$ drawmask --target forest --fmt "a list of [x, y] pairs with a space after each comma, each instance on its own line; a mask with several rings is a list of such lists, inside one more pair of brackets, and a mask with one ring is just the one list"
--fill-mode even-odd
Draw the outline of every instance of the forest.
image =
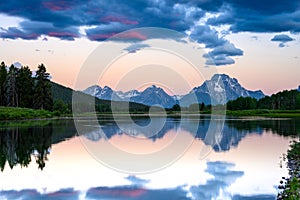
[[0, 65], [0, 106], [17, 107], [39, 109], [52, 111], [53, 105], [52, 90], [50, 80], [50, 74], [46, 72], [46, 68], [42, 63], [39, 66], [34, 76], [32, 72], [28, 66], [23, 66], [17, 69], [13, 64], [8, 68], [3, 61]]
[[[75, 102], [76, 108], [75, 112], [79, 113], [92, 111], [91, 106], [89, 102], [95, 102], [95, 110], [100, 113], [111, 113], [111, 107], [112, 103], [118, 108], [118, 112], [125, 112], [128, 107], [128, 102], [114, 102], [106, 100], [101, 100], [81, 92], [71, 89], [50, 81], [50, 75], [43, 63], [37, 66], [37, 71], [33, 73], [28, 66], [16, 67], [12, 64], [10, 67], [6, 66], [4, 62], [1, 62], [0, 67], [0, 104], [2, 110], [8, 110], [4, 107], [10, 107], [29, 108], [39, 110], [54, 111], [58, 115], [71, 113], [72, 107], [72, 96], [76, 95], [78, 102]], [[264, 98], [258, 100], [250, 97], [240, 97], [234, 100], [227, 101], [226, 108], [231, 111], [248, 110], [300, 110], [300, 92], [296, 90], [285, 90], [269, 96], [265, 96]], [[193, 104], [186, 108], [182, 108], [177, 104], [170, 109], [166, 109], [167, 112], [176, 112], [180, 111], [195, 112], [209, 112], [211, 109], [211, 105], [204, 105], [204, 103]], [[129, 102], [129, 109], [130, 113], [147, 113], [149, 110], [149, 106], [131, 102]], [[37, 115], [43, 117], [51, 116], [49, 113], [43, 112]], [[19, 118], [20, 110], [17, 110], [16, 117], [10, 117], [13, 118]], [[3, 111], [1, 119], [7, 117]], [[32, 111], [29, 110], [22, 110], [27, 113]], [[13, 114], [10, 108], [9, 115]], [[22, 114], [26, 117], [26, 114]]]
[[279, 92], [270, 96], [267, 96], [263, 98], [258, 100], [254, 98], [248, 97], [240, 97], [235, 100], [229, 101], [227, 103], [227, 109], [230, 110], [249, 110], [258, 109], [279, 110], [296, 110], [300, 109], [300, 92], [296, 90], [285, 90], [280, 92]]

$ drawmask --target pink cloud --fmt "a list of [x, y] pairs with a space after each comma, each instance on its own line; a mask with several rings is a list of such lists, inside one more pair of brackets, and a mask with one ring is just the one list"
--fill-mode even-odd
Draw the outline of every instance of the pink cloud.
[[64, 0], [59, 0], [54, 2], [50, 1], [44, 2], [42, 3], [44, 7], [50, 10], [54, 11], [58, 11], [67, 10], [71, 8], [72, 8], [72, 4], [71, 6], [68, 1]]
[[113, 40], [117, 39], [118, 40], [127, 40], [125, 39], [132, 40], [146, 40], [147, 38], [148, 37], [140, 33], [135, 31], [130, 31], [132, 32], [126, 32], [118, 34], [119, 33], [113, 32], [109, 33], [105, 33], [101, 34], [102, 33], [91, 34], [87, 37], [92, 40], [103, 40], [111, 38]]
[[130, 25], [137, 25], [138, 23], [138, 21], [132, 21], [127, 19], [123, 17], [121, 17], [109, 15], [110, 16], [107, 16], [103, 18], [101, 18], [101, 21], [104, 22], [119, 22], [123, 24]]
[[144, 189], [112, 189], [105, 189], [101, 188], [99, 189], [93, 189], [93, 193], [105, 195], [117, 196], [120, 197], [120, 196], [125, 197], [137, 197], [142, 195], [146, 193], [148, 191]]
[[46, 35], [53, 37], [71, 37], [69, 38], [79, 37], [77, 34], [68, 32], [48, 32], [48, 34]]
[[132, 31], [130, 32], [126, 32], [119, 34], [116, 38], [132, 39], [145, 40], [147, 39], [147, 36], [140, 33], [141, 32]]
[[104, 34], [92, 34], [88, 37], [92, 40], [104, 40], [109, 38], [118, 33], [106, 33]]

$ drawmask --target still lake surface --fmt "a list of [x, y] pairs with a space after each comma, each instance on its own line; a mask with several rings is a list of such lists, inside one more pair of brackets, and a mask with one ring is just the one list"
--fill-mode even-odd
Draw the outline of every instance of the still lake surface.
[[[210, 117], [201, 117], [196, 120], [192, 117], [174, 118], [138, 118], [133, 121], [139, 126], [132, 125], [129, 121], [124, 120], [101, 119], [100, 127], [90, 126], [89, 119], [80, 119], [87, 128], [78, 136], [73, 120], [28, 121], [20, 122], [0, 122], [0, 199], [126, 199], [210, 199], [276, 199], [277, 187], [282, 176], [289, 175], [281, 155], [287, 151], [290, 142], [300, 133], [300, 119], [284, 119], [226, 118], [222, 125], [222, 131], [211, 136], [207, 135], [213, 123]], [[144, 156], [155, 155], [155, 164], [142, 160], [132, 160], [111, 153], [111, 146], [130, 155]], [[158, 124], [163, 121], [163, 126], [158, 130], [150, 129], [137, 129], [151, 123]], [[172, 146], [174, 140], [181, 141], [187, 140], [191, 143], [186, 143], [183, 149]], [[134, 172], [140, 166], [151, 167], [145, 171]], [[170, 156], [163, 151], [170, 147]]]

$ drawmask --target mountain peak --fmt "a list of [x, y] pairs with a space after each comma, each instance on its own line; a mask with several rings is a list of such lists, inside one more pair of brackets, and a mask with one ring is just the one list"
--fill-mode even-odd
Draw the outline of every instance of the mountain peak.
[[[179, 102], [183, 106], [188, 106], [194, 103], [198, 103], [213, 104], [220, 102], [237, 99], [239, 97], [250, 97], [258, 99], [262, 98], [266, 95], [260, 90], [254, 91], [248, 90], [241, 85], [236, 78], [232, 78], [226, 74], [214, 74], [210, 80], [206, 80], [201, 86], [196, 87], [191, 91], [187, 94], [179, 97], [175, 96], [171, 96], [166, 93], [163, 89], [153, 84], [145, 89], [144, 91], [140, 92], [136, 90], [132, 90], [125, 92], [112, 90], [110, 87], [106, 86], [103, 89], [99, 86], [95, 85], [88, 88], [83, 92], [95, 96], [100, 99], [110, 100], [125, 101], [129, 101], [133, 102], [140, 103], [150, 106], [158, 104], [166, 108], [170, 108]], [[223, 98], [226, 94], [226, 99]], [[300, 92], [300, 85], [298, 89]]]
[[298, 91], [300, 92], [300, 84], [298, 87]]
[[160, 87], [157, 87], [157, 86], [153, 84], [154, 85], [152, 85], [146, 89], [150, 88], [157, 89]]
[[113, 90], [108, 86], [104, 86], [103, 90]]

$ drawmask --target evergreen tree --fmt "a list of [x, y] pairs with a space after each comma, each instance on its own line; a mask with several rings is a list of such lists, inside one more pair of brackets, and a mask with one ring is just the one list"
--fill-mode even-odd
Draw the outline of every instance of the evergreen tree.
[[6, 105], [5, 100], [5, 87], [4, 87], [7, 76], [7, 72], [5, 63], [3, 62], [1, 62], [0, 67], [0, 106], [2, 106]]
[[42, 64], [38, 66], [38, 69], [36, 73], [36, 78], [35, 76], [36, 81], [34, 91], [34, 108], [39, 109], [52, 110], [53, 103], [51, 83], [50, 82], [50, 77], [49, 73], [46, 72], [46, 67]]
[[18, 105], [21, 107], [25, 107], [29, 108], [32, 107], [33, 93], [33, 84], [32, 73], [28, 66], [24, 67], [21, 67], [21, 68], [18, 73], [16, 83], [17, 83], [18, 97]]
[[9, 106], [15, 107], [18, 106], [17, 90], [16, 85], [16, 79], [17, 69], [13, 66], [15, 65], [11, 65], [11, 66], [9, 69], [9, 70], [4, 86], [5, 84], [5, 95], [6, 105]]

